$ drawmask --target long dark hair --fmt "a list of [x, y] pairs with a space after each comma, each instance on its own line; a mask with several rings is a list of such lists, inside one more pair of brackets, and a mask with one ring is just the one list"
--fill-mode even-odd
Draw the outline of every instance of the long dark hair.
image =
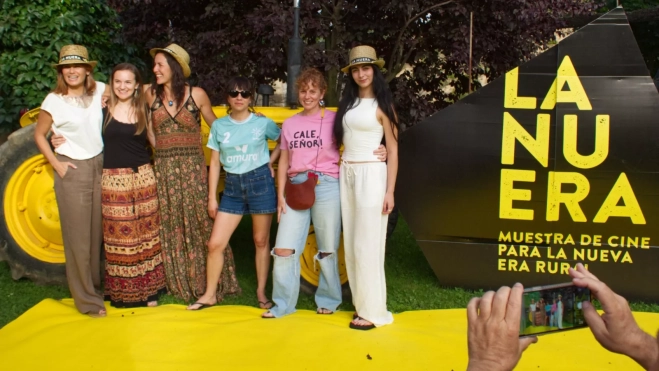
[[[159, 51], [154, 56], [154, 65], [155, 63], [155, 57], [159, 54], [164, 55], [169, 66], [172, 72], [172, 79], [171, 83], [172, 89], [177, 106], [177, 107], [181, 107], [185, 96], [186, 80], [182, 68], [178, 62], [169, 54], [167, 52]], [[151, 84], [151, 90], [152, 94], [163, 99], [165, 98], [163, 85]]]
[[[133, 73], [135, 78], [137, 88], [134, 93], [131, 103], [131, 110], [137, 119], [135, 136], [141, 134], [145, 129], [147, 124], [146, 103], [145, 97], [142, 91], [143, 83], [139, 70], [133, 64], [127, 63], [121, 63], [114, 67], [111, 74], [109, 83], [111, 88], [111, 94], [108, 107], [115, 109], [118, 99], [114, 91], [114, 77], [117, 71], [129, 71]], [[106, 117], [103, 127], [103, 132], [110, 120], [110, 113]]]
[[[372, 87], [378, 106], [386, 115], [390, 121], [395, 140], [397, 140], [397, 133], [399, 129], [398, 119], [393, 104], [393, 96], [385, 79], [379, 68], [375, 65], [371, 65], [373, 70], [373, 78]], [[343, 136], [344, 132], [343, 125], [343, 119], [346, 113], [360, 102], [359, 93], [359, 87], [352, 77], [351, 71], [349, 71], [345, 87], [336, 115], [333, 129], [334, 137], [337, 148], [340, 148], [343, 142]]]

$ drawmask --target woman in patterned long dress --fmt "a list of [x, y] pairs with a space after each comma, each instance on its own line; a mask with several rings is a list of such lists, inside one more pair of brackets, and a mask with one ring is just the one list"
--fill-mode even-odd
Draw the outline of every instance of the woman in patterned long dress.
[[[189, 302], [202, 295], [206, 287], [206, 274], [207, 244], [213, 224], [207, 210], [207, 171], [201, 142], [200, 115], [208, 122], [213, 122], [216, 118], [207, 95], [203, 89], [186, 85], [185, 80], [190, 74], [189, 57], [186, 51], [175, 43], [164, 48], [150, 50], [155, 62], [153, 70], [157, 83], [145, 88], [151, 113], [155, 146], [155, 169], [161, 218], [161, 239], [167, 283], [170, 293], [177, 297]], [[225, 263], [217, 289], [217, 300], [221, 301], [226, 294], [237, 294], [241, 291], [236, 278], [232, 251], [229, 246], [225, 252]]]
[[147, 117], [144, 96], [141, 92], [142, 82], [139, 72], [133, 64], [121, 63], [114, 68], [110, 77], [111, 95], [103, 127], [104, 157], [101, 200], [103, 220], [103, 234], [105, 253], [105, 298], [115, 307], [156, 306], [160, 295], [166, 293], [165, 272], [162, 258], [159, 231], [160, 220], [156, 182], [147, 147]]

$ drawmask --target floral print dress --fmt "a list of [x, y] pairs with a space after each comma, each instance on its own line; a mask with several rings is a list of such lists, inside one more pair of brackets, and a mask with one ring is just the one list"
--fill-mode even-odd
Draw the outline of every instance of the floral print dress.
[[[206, 286], [207, 243], [214, 223], [207, 213], [208, 179], [207, 170], [201, 144], [200, 117], [199, 110], [191, 94], [181, 108], [173, 117], [167, 110], [159, 96], [150, 107], [156, 141], [155, 161], [154, 165], [157, 183], [161, 222], [160, 235], [167, 285], [171, 294], [189, 303], [204, 294]], [[235, 265], [232, 250], [229, 245], [225, 251], [224, 266], [218, 285], [217, 299], [219, 303], [226, 294], [238, 294], [241, 290], [235, 274]]]

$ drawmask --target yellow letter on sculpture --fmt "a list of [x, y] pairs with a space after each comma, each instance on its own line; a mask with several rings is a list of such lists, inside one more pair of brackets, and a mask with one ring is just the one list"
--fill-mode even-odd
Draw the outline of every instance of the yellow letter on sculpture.
[[535, 109], [537, 105], [537, 99], [534, 97], [522, 97], [518, 96], [518, 66], [512, 70], [506, 73], [505, 77], [504, 92], [504, 107], [514, 109]]
[[564, 115], [564, 133], [563, 150], [566, 160], [573, 166], [584, 169], [590, 169], [602, 164], [608, 155], [609, 145], [609, 115], [596, 115], [595, 142], [595, 150], [591, 155], [585, 156], [578, 153], [577, 148], [577, 115]]
[[[579, 110], [592, 110], [592, 106], [578, 76], [569, 56], [565, 56], [557, 72], [557, 76], [542, 103], [541, 109], [549, 110], [554, 109], [556, 103], [576, 103]], [[568, 91], [562, 90], [566, 83], [569, 87]]]
[[502, 150], [502, 164], [510, 165], [514, 164], [515, 156], [515, 143], [517, 139], [534, 157], [544, 167], [548, 167], [549, 146], [550, 132], [550, 114], [538, 114], [537, 118], [536, 133], [536, 138], [530, 135], [508, 112], [504, 112]]
[[[581, 174], [574, 172], [549, 172], [546, 221], [559, 221], [560, 203], [564, 204], [572, 218], [576, 222], [587, 222], [586, 217], [578, 203], [586, 198], [590, 189], [590, 184], [586, 177]], [[576, 184], [576, 191], [573, 193], [561, 193], [562, 184]]]
[[[646, 224], [645, 218], [629, 181], [625, 173], [621, 174], [593, 220], [596, 223], [606, 223], [610, 216], [621, 217], [629, 217], [633, 224]], [[621, 199], [624, 203], [624, 206], [617, 206]]]
[[534, 211], [529, 209], [517, 209], [513, 208], [513, 201], [531, 201], [531, 190], [515, 189], [513, 184], [515, 181], [528, 182], [535, 182], [535, 171], [528, 170], [502, 169], [501, 172], [500, 195], [500, 218], [503, 219], [529, 220], [533, 220]]

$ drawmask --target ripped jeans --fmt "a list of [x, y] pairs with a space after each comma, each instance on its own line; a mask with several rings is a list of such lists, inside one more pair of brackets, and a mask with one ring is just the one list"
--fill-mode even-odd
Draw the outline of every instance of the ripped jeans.
[[[339, 179], [318, 172], [320, 182], [315, 186], [315, 203], [309, 210], [294, 210], [287, 206], [286, 213], [282, 213], [275, 244], [275, 249], [290, 249], [295, 251], [288, 257], [278, 256], [273, 250], [272, 254], [274, 258], [273, 271], [273, 290], [272, 299], [275, 305], [270, 311], [276, 318], [289, 314], [294, 313], [299, 294], [300, 282], [300, 258], [305, 248], [311, 219], [313, 221], [314, 229], [319, 252], [314, 259], [314, 264], [319, 264], [320, 270], [319, 285], [315, 295], [317, 307], [335, 311], [342, 301], [341, 285], [339, 276], [337, 251], [339, 246], [341, 227], [341, 214], [339, 184]], [[292, 180], [294, 184], [301, 183], [307, 179], [307, 172], [297, 174]], [[321, 257], [320, 253], [326, 256]]]

